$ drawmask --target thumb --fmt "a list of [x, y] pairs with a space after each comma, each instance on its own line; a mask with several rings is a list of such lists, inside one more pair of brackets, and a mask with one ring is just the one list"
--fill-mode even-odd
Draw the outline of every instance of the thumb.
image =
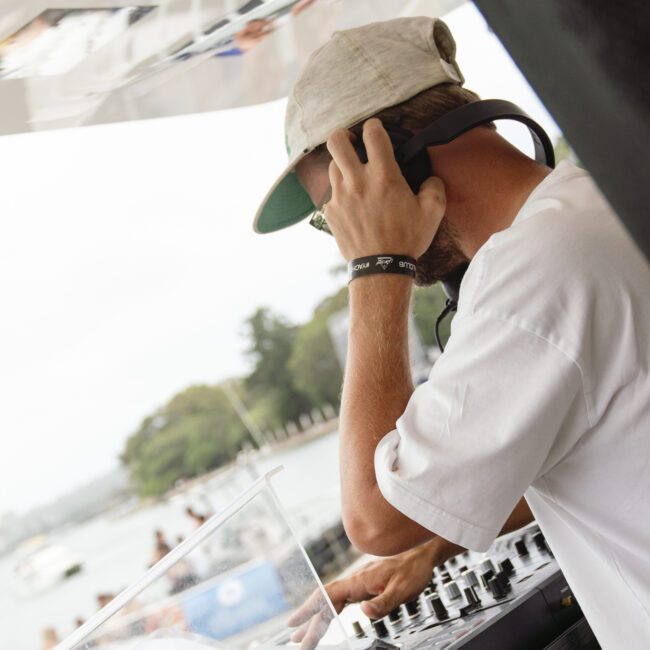
[[426, 179], [421, 185], [417, 197], [419, 203], [425, 214], [435, 213], [441, 219], [444, 214], [446, 206], [446, 196], [444, 182], [438, 177], [433, 176]]
[[400, 592], [394, 587], [388, 586], [381, 594], [369, 600], [365, 601], [361, 604], [361, 609], [365, 615], [372, 619], [380, 618], [386, 615], [403, 602], [403, 598]]

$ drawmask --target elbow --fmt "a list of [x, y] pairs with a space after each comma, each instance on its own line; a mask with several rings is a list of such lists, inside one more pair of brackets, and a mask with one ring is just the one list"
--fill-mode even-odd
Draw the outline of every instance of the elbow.
[[356, 514], [344, 514], [343, 523], [346, 533], [352, 545], [362, 552], [376, 556], [392, 556], [405, 550], [400, 542], [395, 528], [389, 525], [381, 525], [367, 517]]

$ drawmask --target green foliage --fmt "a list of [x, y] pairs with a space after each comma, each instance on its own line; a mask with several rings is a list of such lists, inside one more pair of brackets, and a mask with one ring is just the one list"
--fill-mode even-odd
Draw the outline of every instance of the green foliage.
[[132, 475], [142, 496], [160, 494], [171, 487], [178, 479], [195, 476], [226, 463], [234, 457], [248, 434], [232, 409], [222, 389], [218, 386], [199, 385], [190, 387], [172, 398], [169, 402], [143, 421], [139, 429], [128, 440], [121, 460], [130, 467]]
[[[296, 389], [288, 364], [292, 351], [298, 328], [287, 323], [282, 317], [273, 314], [267, 309], [259, 308], [247, 322], [251, 345], [248, 351], [255, 363], [253, 371], [244, 381], [247, 393], [253, 402], [259, 402], [256, 415], [263, 420], [265, 426], [279, 426], [290, 420], [296, 420], [299, 415], [310, 410], [309, 400]], [[264, 409], [259, 408], [263, 402]]]

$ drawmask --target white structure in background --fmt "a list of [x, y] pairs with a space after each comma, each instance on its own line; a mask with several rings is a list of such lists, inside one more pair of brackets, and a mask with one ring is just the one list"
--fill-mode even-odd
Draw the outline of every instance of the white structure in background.
[[[270, 101], [285, 96], [308, 56], [328, 39], [334, 31], [399, 16], [418, 15], [443, 15], [465, 0], [315, 0], [296, 16], [290, 12], [297, 0], [77, 0], [0, 0], [0, 134], [160, 117], [230, 108]], [[251, 20], [262, 21], [262, 38], [246, 36], [245, 29]]]

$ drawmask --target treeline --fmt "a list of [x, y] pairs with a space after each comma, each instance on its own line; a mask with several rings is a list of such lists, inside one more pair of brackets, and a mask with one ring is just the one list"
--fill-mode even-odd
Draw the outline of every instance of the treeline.
[[[296, 325], [265, 308], [258, 309], [245, 323], [248, 346], [247, 355], [251, 358], [253, 369], [247, 377], [230, 380], [217, 385], [194, 385], [173, 396], [166, 404], [144, 419], [137, 431], [128, 438], [121, 460], [129, 468], [133, 482], [141, 496], [159, 496], [181, 479], [195, 477], [231, 461], [246, 443], [252, 442], [250, 434], [233, 407], [232, 400], [233, 393], [243, 402], [251, 418], [261, 431], [276, 432], [288, 423], [297, 421], [301, 415], [319, 409], [338, 408], [343, 376], [328, 330], [328, 319], [347, 306], [347, 286], [320, 303], [308, 323]], [[419, 289], [414, 292], [413, 313], [417, 331], [426, 347], [435, 345], [434, 320], [443, 307], [445, 298], [438, 286], [427, 289]], [[443, 339], [448, 336], [449, 322], [443, 329]]]

